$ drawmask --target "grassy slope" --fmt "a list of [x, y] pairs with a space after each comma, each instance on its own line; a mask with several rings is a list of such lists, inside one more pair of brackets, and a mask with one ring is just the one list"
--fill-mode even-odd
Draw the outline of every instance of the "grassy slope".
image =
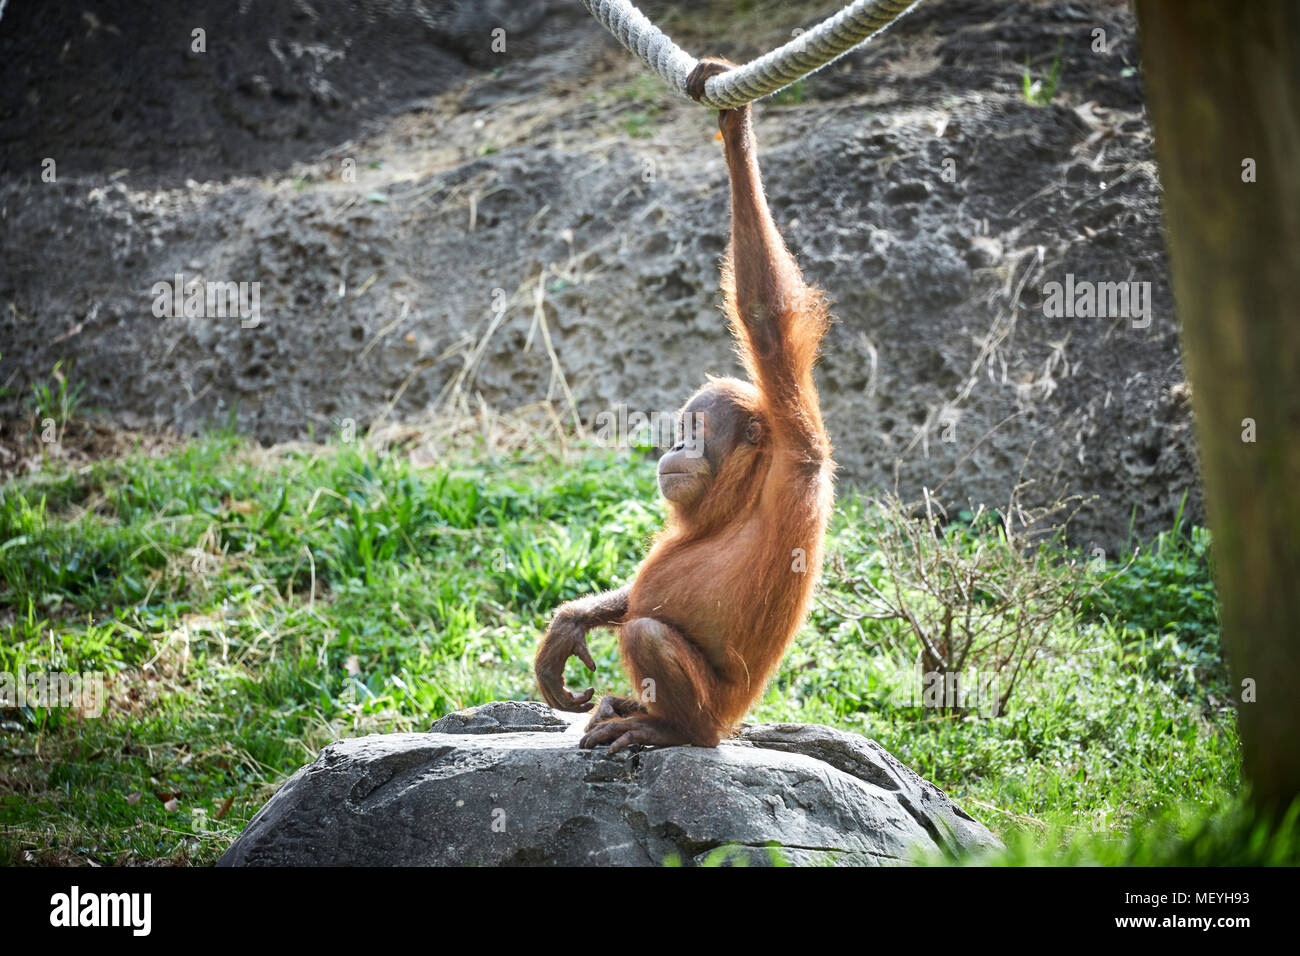
[[[477, 452], [429, 470], [349, 445], [288, 447], [266, 451], [217, 434], [157, 458], [140, 457], [5, 486], [0, 497], [0, 668], [110, 671], [108, 713], [89, 721], [58, 711], [7, 711], [0, 746], [0, 861], [212, 861], [281, 781], [331, 739], [376, 731], [423, 728], [441, 714], [491, 699], [535, 697], [529, 667], [536, 640], [556, 602], [628, 579], [662, 516], [648, 461], [604, 452], [582, 453], [564, 464]], [[1059, 622], [1059, 647], [997, 719], [953, 719], [909, 704], [911, 663], [886, 650], [896, 636], [881, 622], [848, 622], [819, 607], [752, 718], [822, 722], [869, 735], [950, 793], [1011, 843], [1007, 860], [1197, 858], [1293, 851], [1242, 842], [1243, 820], [1191, 844], [1165, 841], [1235, 807], [1240, 771], [1206, 565], [1206, 538], [1170, 536], [1110, 587], [1085, 620]], [[851, 564], [871, 561], [871, 506], [849, 501], [834, 520], [831, 551]], [[622, 684], [612, 635], [592, 635], [602, 690]]]

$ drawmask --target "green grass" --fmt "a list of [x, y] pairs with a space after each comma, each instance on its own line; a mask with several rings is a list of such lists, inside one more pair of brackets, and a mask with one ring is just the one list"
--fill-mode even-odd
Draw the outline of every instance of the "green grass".
[[[663, 515], [648, 460], [595, 450], [554, 459], [478, 452], [426, 470], [355, 445], [294, 446], [266, 451], [218, 433], [156, 458], [139, 457], [11, 483], [0, 492], [0, 671], [97, 671], [107, 674], [108, 712], [97, 720], [40, 708], [5, 711], [0, 739], [0, 862], [212, 862], [281, 781], [332, 739], [365, 733], [424, 728], [441, 714], [491, 700], [537, 698], [529, 667], [537, 639], [558, 602], [630, 579]], [[1007, 839], [1009, 859], [1121, 861], [1135, 834], [1153, 833], [1150, 852], [1179, 860], [1200, 821], [1240, 821], [1238, 747], [1218, 643], [1204, 532], [1176, 529], [1112, 583], [1077, 619], [1060, 621], [1042, 665], [1020, 683], [1006, 713], [994, 719], [960, 718], [914, 704], [915, 673], [886, 622], [845, 620], [819, 604], [751, 719], [819, 722], [870, 735]], [[871, 552], [872, 506], [847, 498], [832, 526], [831, 551], [852, 566]], [[597, 631], [591, 638], [602, 690], [622, 687], [614, 635]], [[1250, 846], [1247, 821], [1212, 838]]]
[[654, 75], [646, 73], [637, 76], [627, 83], [619, 84], [590, 93], [588, 98], [594, 103], [598, 104], [602, 114], [618, 116], [617, 122], [627, 136], [634, 138], [651, 138], [657, 133], [656, 121], [672, 97], [666, 85]]
[[802, 77], [772, 95], [772, 101], [780, 105], [799, 105], [805, 101], [807, 94], [807, 87], [812, 77]]
[[[1100, 839], [1091, 831], [1070, 831], [1058, 827], [1042, 834], [1019, 830], [1010, 834], [1004, 851], [959, 861], [964, 864], [1014, 866], [1038, 865], [1059, 866], [1294, 866], [1300, 858], [1300, 802], [1274, 826], [1257, 819], [1243, 799], [1230, 800], [1208, 813], [1196, 805], [1182, 804], [1170, 808], [1126, 831], [1122, 836]], [[952, 860], [934, 860], [945, 864]]]
[[1030, 57], [1026, 54], [1024, 69], [1022, 75], [1022, 92], [1027, 103], [1031, 105], [1044, 106], [1052, 103], [1059, 88], [1062, 66], [1061, 51], [1063, 44], [1063, 39], [1058, 42], [1058, 52], [1045, 76], [1040, 79], [1035, 79], [1030, 70]]

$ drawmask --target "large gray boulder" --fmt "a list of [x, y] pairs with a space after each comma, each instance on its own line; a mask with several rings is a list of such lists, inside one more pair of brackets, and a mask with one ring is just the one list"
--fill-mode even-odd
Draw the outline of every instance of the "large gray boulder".
[[299, 770], [259, 812], [221, 860], [219, 865], [658, 865], [673, 857], [686, 864], [702, 863], [716, 848], [729, 847], [727, 859], [761, 863], [773, 861], [772, 845], [786, 862], [873, 865], [906, 863], [917, 850], [996, 848], [998, 839], [949, 799], [869, 739], [818, 725], [770, 724], [750, 726], [717, 748], [639, 748], [610, 757], [604, 747], [591, 751], [576, 747], [586, 715], [562, 714], [539, 703], [497, 702], [441, 718], [428, 733], [375, 735], [333, 743], [311, 765]]

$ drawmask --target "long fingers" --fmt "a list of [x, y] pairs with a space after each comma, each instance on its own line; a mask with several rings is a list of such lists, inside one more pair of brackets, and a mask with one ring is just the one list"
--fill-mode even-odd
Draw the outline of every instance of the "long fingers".
[[614, 719], [600, 724], [585, 733], [579, 743], [579, 747], [583, 749], [590, 749], [616, 740], [628, 731], [630, 722], [628, 719]]
[[636, 728], [625, 732], [610, 744], [608, 752], [612, 756], [629, 746], [641, 744], [653, 744], [657, 742], [654, 734], [644, 729]]
[[573, 648], [572, 653], [579, 658], [589, 671], [595, 672], [596, 668], [594, 660], [590, 652], [585, 639], [579, 639]]
[[721, 58], [708, 57], [698, 61], [688, 78], [686, 84], [687, 95], [698, 102], [704, 94], [706, 81], [712, 77], [728, 71], [735, 65]]
[[585, 711], [590, 709], [594, 688], [589, 688], [581, 694], [573, 694], [564, 687], [564, 670], [569, 656], [577, 656], [590, 672], [596, 669], [594, 660], [587, 646], [584, 633], [569, 622], [557, 618], [543, 639], [534, 668], [539, 687], [546, 702], [554, 708], [569, 711]]
[[583, 712], [590, 709], [592, 705], [590, 701], [594, 694], [594, 687], [586, 689], [583, 693], [576, 695], [566, 689], [563, 679], [563, 663], [556, 668], [542, 668], [538, 670], [537, 676], [539, 687], [546, 702], [554, 708], [567, 711]]
[[549, 705], [557, 709], [573, 712], [584, 712], [592, 709], [591, 699], [594, 693], [594, 687], [590, 687], [580, 694], [574, 694], [561, 685], [557, 688], [551, 690], [551, 694], [546, 694]]
[[591, 701], [594, 694], [594, 687], [589, 687], [579, 695], [574, 695], [566, 690], [565, 693], [569, 701], [569, 709], [574, 711], [583, 712], [590, 710], [593, 705]]

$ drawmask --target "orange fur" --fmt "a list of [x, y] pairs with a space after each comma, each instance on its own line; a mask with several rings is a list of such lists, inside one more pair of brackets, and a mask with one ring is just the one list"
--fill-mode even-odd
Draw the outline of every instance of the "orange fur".
[[[675, 727], [688, 742], [710, 745], [733, 730], [762, 692], [806, 614], [822, 561], [824, 536], [832, 505], [833, 464], [812, 373], [819, 345], [829, 322], [825, 295], [804, 282], [770, 219], [752, 153], [752, 132], [726, 137], [732, 177], [733, 243], [721, 270], [724, 308], [750, 382], [716, 378], [706, 386], [761, 422], [766, 434], [757, 447], [740, 446], [730, 452], [702, 500], [689, 509], [674, 508], [632, 585], [625, 622], [649, 617], [668, 625], [702, 656], [712, 673], [693, 676], [689, 686], [666, 686], [659, 694], [691, 694], [697, 703], [693, 712], [676, 701], [647, 703], [650, 717], [685, 719], [689, 725]], [[645, 678], [660, 680], [625, 649], [625, 664], [636, 687]], [[738, 263], [752, 285], [743, 302], [737, 291]], [[795, 571], [797, 548], [803, 552], [804, 571]]]
[[[633, 744], [713, 746], [730, 733], [760, 695], [807, 614], [823, 555], [823, 540], [832, 505], [833, 462], [813, 378], [813, 365], [829, 320], [823, 292], [806, 284], [772, 221], [759, 174], [749, 106], [719, 114], [731, 182], [731, 243], [721, 271], [724, 309], [749, 381], [713, 378], [687, 405], [706, 410], [700, 456], [674, 448], [661, 462], [660, 482], [669, 498], [669, 519], [630, 586], [561, 605], [540, 645], [534, 666], [543, 695], [552, 706], [578, 711], [596, 708], [580, 746], [610, 745], [611, 753]], [[593, 627], [617, 627], [624, 665], [637, 697], [604, 699], [597, 708], [592, 702], [593, 688], [576, 695], [563, 686], [564, 661], [575, 654], [594, 667], [584, 636]], [[727, 67], [722, 62], [705, 60], [696, 67], [688, 84], [698, 95], [706, 78]]]

